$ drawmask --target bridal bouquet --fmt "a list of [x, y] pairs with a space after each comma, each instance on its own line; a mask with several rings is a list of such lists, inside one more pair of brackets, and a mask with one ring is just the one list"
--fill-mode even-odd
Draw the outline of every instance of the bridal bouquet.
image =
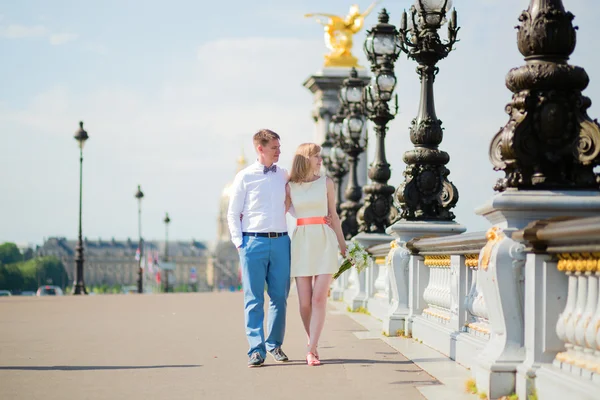
[[370, 255], [361, 244], [355, 241], [351, 241], [347, 249], [344, 260], [341, 265], [339, 270], [333, 276], [334, 279], [336, 279], [344, 272], [354, 266], [359, 273], [367, 267], [372, 265], [373, 261]]

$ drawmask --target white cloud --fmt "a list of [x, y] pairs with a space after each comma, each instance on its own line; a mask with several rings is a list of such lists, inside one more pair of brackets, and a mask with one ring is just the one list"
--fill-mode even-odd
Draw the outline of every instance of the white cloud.
[[77, 34], [65, 33], [58, 33], [56, 34], [51, 34], [49, 38], [51, 44], [54, 45], [61, 45], [66, 43], [77, 39], [78, 35]]
[[[78, 181], [69, 167], [77, 148], [72, 137], [79, 120], [83, 120], [90, 137], [85, 149], [85, 165], [86, 233], [89, 237], [136, 236], [129, 221], [131, 189], [140, 182], [146, 193], [144, 215], [164, 214], [165, 208], [180, 220], [177, 237], [212, 239], [216, 230], [216, 212], [222, 187], [234, 177], [237, 158], [243, 149], [248, 159], [254, 159], [250, 136], [257, 130], [267, 126], [283, 135], [282, 165], [288, 165], [298, 144], [313, 138], [313, 125], [310, 115], [312, 96], [301, 84], [322, 60], [313, 50], [322, 46], [320, 41], [289, 39], [269, 39], [257, 37], [214, 41], [200, 47], [196, 65], [181, 66], [182, 74], [174, 74], [162, 82], [149, 82], [145, 95], [129, 87], [107, 87], [82, 94], [79, 89], [58, 85], [39, 93], [22, 109], [0, 104], [0, 132], [20, 132], [19, 139], [14, 141], [8, 163], [14, 162], [25, 153], [31, 158], [32, 171], [21, 171], [38, 191], [46, 188], [56, 194], [46, 199], [50, 207], [63, 210], [54, 217], [42, 218], [43, 210], [32, 204], [34, 217], [45, 221], [36, 228], [40, 236], [69, 232], [70, 225], [63, 229], [69, 208], [76, 199], [70, 191], [56, 193], [52, 188]], [[152, 220], [144, 224], [148, 237], [158, 237], [164, 228], [161, 223]], [[16, 200], [30, 192], [24, 188], [21, 194], [13, 193], [14, 204], [5, 198], [8, 207], [24, 207]], [[48, 175], [33, 172], [48, 158]], [[27, 153], [32, 139], [36, 149]], [[39, 149], [41, 142], [49, 144], [47, 149]]]
[[0, 36], [9, 39], [40, 38], [44, 38], [48, 39], [49, 43], [53, 45], [61, 45], [77, 39], [79, 35], [71, 33], [56, 33], [51, 31], [50, 29], [43, 25], [32, 25], [10, 24], [4, 27], [0, 27]]
[[3, 28], [0, 28], [0, 36], [11, 39], [27, 38], [38, 37], [43, 37], [49, 34], [47, 28], [41, 25], [30, 26], [15, 24], [11, 24]]

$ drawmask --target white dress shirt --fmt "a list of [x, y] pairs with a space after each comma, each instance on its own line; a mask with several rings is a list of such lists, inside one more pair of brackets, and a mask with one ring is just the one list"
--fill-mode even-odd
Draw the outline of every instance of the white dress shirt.
[[[285, 186], [288, 180], [288, 174], [286, 170], [277, 166], [277, 171], [264, 173], [264, 165], [257, 161], [239, 172], [236, 176], [231, 188], [227, 218], [232, 242], [236, 247], [240, 247], [242, 243], [242, 232], [286, 232], [287, 228], [285, 208]], [[240, 222], [240, 214], [244, 216]]]

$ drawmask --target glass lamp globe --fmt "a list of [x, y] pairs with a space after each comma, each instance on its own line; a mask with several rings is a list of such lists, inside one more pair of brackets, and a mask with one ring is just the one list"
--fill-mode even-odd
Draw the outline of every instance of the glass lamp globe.
[[341, 136], [342, 132], [342, 128], [343, 122], [341, 121], [335, 121], [334, 125], [334, 129], [333, 131], [336, 138], [342, 137]]
[[452, 0], [416, 0], [415, 5], [420, 15], [419, 19], [421, 24], [424, 22], [426, 26], [434, 27], [438, 27], [445, 23], [446, 19], [442, 16], [448, 11], [449, 11], [452, 5]]
[[78, 143], [80, 149], [83, 150], [86, 141], [89, 137], [87, 133], [84, 129], [83, 126], [83, 122], [79, 122], [80, 127], [79, 130], [75, 133], [74, 137]]
[[[452, 6], [452, 0], [416, 0], [414, 6], [421, 12], [437, 12], [448, 11]], [[445, 6], [445, 11], [441, 9]]]
[[387, 73], [382, 73], [376, 76], [376, 92], [379, 96], [381, 100], [387, 101], [391, 99], [392, 93], [395, 87], [396, 82], [396, 78], [392, 75]]
[[332, 118], [329, 123], [328, 126], [328, 134], [330, 137], [331, 138], [335, 138], [335, 123], [336, 123], [334, 118]]
[[331, 153], [331, 150], [332, 146], [328, 139], [326, 141], [322, 143], [321, 148], [321, 156], [326, 159], [328, 159]]
[[350, 132], [350, 135], [353, 140], [356, 140], [360, 138], [363, 128], [364, 123], [362, 118], [358, 117], [352, 117], [348, 119], [348, 128]]
[[344, 151], [341, 148], [337, 147], [335, 148], [335, 152], [336, 156], [335, 157], [337, 161], [337, 164], [340, 165], [344, 164], [346, 160], [346, 155]]
[[347, 103], [360, 103], [362, 100], [362, 91], [360, 87], [354, 86], [349, 86], [347, 87], [343, 87], [341, 91], [342, 96], [343, 100]]
[[352, 116], [344, 119], [344, 125], [343, 129], [344, 133], [344, 137], [353, 141], [358, 140], [362, 132], [364, 123], [361, 117], [356, 116]]
[[336, 163], [336, 165], [338, 161], [337, 158], [337, 147], [335, 146], [334, 145], [331, 149], [330, 153], [329, 158], [332, 163]]

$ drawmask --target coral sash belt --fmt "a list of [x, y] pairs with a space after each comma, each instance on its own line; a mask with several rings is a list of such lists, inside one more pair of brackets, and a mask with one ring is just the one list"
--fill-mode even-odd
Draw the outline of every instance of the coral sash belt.
[[326, 224], [326, 222], [325, 217], [310, 217], [306, 218], [298, 218], [297, 221], [297, 225], [299, 226], [303, 225], [322, 224]]

